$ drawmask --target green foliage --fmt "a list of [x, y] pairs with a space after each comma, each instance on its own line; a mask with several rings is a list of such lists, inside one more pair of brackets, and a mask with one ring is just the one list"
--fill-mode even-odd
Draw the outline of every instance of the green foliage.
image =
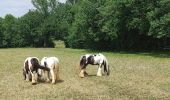
[[[83, 48], [98, 49], [105, 49], [111, 50], [115, 49], [120, 50], [139, 50], [157, 49], [161, 48], [161, 46], [166, 44], [164, 37], [168, 38], [169, 32], [169, 6], [169, 1], [145, 0], [109, 0], [105, 1], [95, 0], [82, 0], [73, 5], [71, 10], [74, 14], [74, 20], [71, 26], [67, 40], [70, 47], [76, 48], [80, 48], [85, 47]], [[160, 11], [156, 10], [160, 9]], [[82, 43], [83, 40], [83, 45]]]
[[26, 46], [36, 47], [43, 46], [42, 35], [41, 31], [41, 27], [40, 26], [43, 20], [42, 15], [36, 11], [29, 11], [27, 14], [20, 18], [20, 29], [19, 29], [22, 35], [23, 35], [24, 41]]
[[148, 16], [150, 19], [150, 24], [151, 26], [149, 31], [149, 35], [152, 35], [153, 37], [160, 38], [169, 38], [170, 36], [170, 26], [169, 28], [170, 24], [170, 1], [168, 0], [162, 0], [157, 7], [153, 9], [153, 11], [148, 14]]
[[2, 40], [3, 42], [3, 33], [2, 26], [3, 20], [0, 16], [0, 47], [3, 47]]
[[66, 47], [77, 48], [97, 49], [112, 50], [157, 50], [163, 48], [168, 45], [170, 45], [169, 41], [170, 41], [170, 0], [104, 0], [69, 0], [64, 4], [59, 3], [58, 0], [32, 0], [33, 5], [35, 6], [36, 10], [31, 10], [26, 14], [18, 19], [11, 15], [7, 15], [4, 19], [0, 17], [0, 47], [23, 47], [27, 46], [34, 47], [53, 47], [54, 45], [53, 40], [64, 40]]
[[2, 43], [2, 47], [14, 47], [16, 45], [15, 40], [17, 40], [13, 37], [16, 37], [18, 33], [17, 32], [17, 19], [13, 16], [9, 14], [10, 15], [6, 15], [2, 22], [2, 32], [3, 30], [2, 36], [2, 40], [3, 38]]

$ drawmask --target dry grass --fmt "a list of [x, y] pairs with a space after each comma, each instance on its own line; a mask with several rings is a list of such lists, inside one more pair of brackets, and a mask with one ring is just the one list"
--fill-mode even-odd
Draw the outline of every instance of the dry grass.
[[[0, 100], [7, 100], [40, 100], [73, 100], [156, 100], [154, 99], [161, 100], [159, 99], [170, 100], [170, 59], [165, 56], [159, 56], [159, 54], [138, 54], [116, 53], [102, 52], [108, 59], [110, 66], [111, 73], [109, 77], [105, 76], [99, 77], [95, 76], [97, 71], [97, 66], [88, 66], [87, 71], [90, 76], [83, 78], [78, 78], [76, 66], [78, 62], [81, 55], [87, 53], [92, 53], [91, 51], [79, 50], [75, 49], [55, 48], [54, 49], [50, 48], [29, 48], [21, 49], [0, 49]], [[36, 85], [31, 85], [31, 82], [27, 82], [23, 80], [22, 73], [23, 62], [27, 56], [36, 56], [40, 58], [47, 56], [57, 56], [60, 60], [60, 77], [62, 80], [57, 83], [53, 85], [49, 83], [40, 83]]]

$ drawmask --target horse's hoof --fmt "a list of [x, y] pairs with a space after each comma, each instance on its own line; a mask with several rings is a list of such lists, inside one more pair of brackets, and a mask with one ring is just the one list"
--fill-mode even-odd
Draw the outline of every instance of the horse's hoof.
[[53, 84], [55, 84], [55, 81], [50, 82]]
[[84, 78], [84, 76], [80, 76], [80, 78]]
[[46, 83], [50, 83], [52, 81], [50, 79], [46, 79], [45, 81]]
[[32, 83], [32, 85], [36, 85], [38, 83]]
[[97, 74], [97, 76], [101, 77], [102, 75], [101, 74]]
[[81, 71], [79, 75], [81, 78], [84, 78], [85, 76], [83, 71]]
[[81, 74], [80, 73], [79, 77], [84, 78], [86, 76]]

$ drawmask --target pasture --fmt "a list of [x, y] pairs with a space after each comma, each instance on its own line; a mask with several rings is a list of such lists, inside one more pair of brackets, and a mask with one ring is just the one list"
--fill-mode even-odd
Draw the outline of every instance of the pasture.
[[[101, 52], [107, 57], [110, 67], [110, 76], [106, 76], [98, 77], [96, 75], [97, 70], [97, 66], [88, 66], [87, 69], [89, 76], [84, 78], [78, 78], [76, 66], [80, 59], [80, 55], [88, 53], [98, 53], [93, 51], [75, 49], [57, 48], [17, 48], [15, 49], [0, 49], [0, 99], [3, 100], [53, 100], [115, 100], [161, 100], [159, 99], [170, 100], [170, 58], [168, 58], [167, 54], [162, 54], [158, 53], [154, 54], [148, 53], [123, 53]], [[45, 56], [55, 56], [59, 58], [60, 62], [60, 77], [62, 79], [55, 84], [41, 82], [36, 85], [31, 85], [31, 82], [26, 82], [23, 78], [22, 74], [23, 62], [27, 56], [36, 56], [40, 59]]]

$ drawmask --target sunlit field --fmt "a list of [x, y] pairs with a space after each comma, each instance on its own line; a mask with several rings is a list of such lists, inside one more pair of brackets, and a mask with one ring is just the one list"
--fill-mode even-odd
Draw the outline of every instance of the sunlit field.
[[[153, 100], [157, 99], [158, 100], [162, 99], [169, 100], [170, 98], [170, 59], [167, 54], [155, 53], [127, 53], [119, 52], [121, 53], [103, 52], [99, 52], [104, 54], [107, 58], [109, 62], [111, 72], [109, 76], [96, 77], [97, 66], [88, 66], [87, 69], [89, 76], [84, 78], [79, 78], [77, 74], [77, 70], [76, 66], [79, 61], [81, 55], [88, 53], [97, 53], [97, 51], [80, 50], [76, 49], [56, 48], [18, 48], [16, 49], [0, 49], [0, 99], [3, 100], [45, 100], [92, 100]], [[25, 59], [30, 56], [36, 56], [40, 59], [45, 56], [55, 56], [59, 58], [60, 62], [60, 78], [62, 79], [55, 84], [40, 82], [36, 85], [31, 85], [31, 82], [26, 82], [23, 78], [22, 73], [23, 63]]]

